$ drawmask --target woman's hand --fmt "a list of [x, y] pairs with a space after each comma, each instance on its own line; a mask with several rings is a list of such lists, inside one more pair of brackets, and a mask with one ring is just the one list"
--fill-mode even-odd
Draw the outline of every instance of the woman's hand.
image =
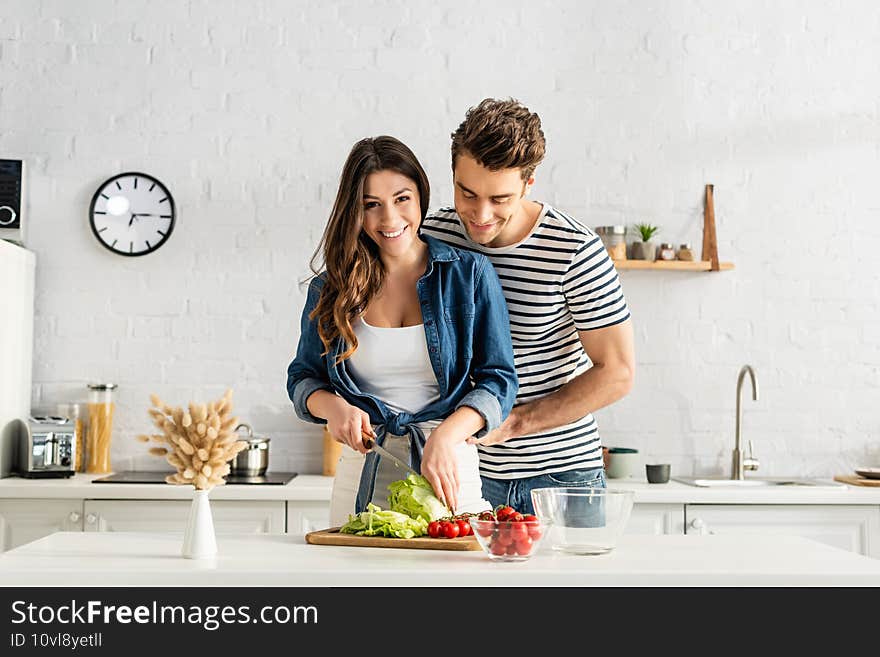
[[327, 420], [327, 430], [334, 439], [363, 454], [368, 452], [363, 443], [362, 432], [372, 436], [373, 432], [369, 416], [366, 412], [350, 404], [341, 397], [327, 391], [319, 390], [312, 394], [307, 401], [308, 407], [313, 414]]
[[422, 457], [421, 474], [426, 478], [433, 488], [437, 497], [447, 505], [454, 514], [457, 506], [460, 483], [456, 450], [457, 446], [480, 429], [484, 424], [484, 418], [475, 410], [467, 406], [460, 406], [435, 429], [431, 433], [426, 442]]
[[442, 501], [455, 513], [460, 485], [458, 469], [458, 463], [455, 451], [457, 444], [464, 441], [442, 431], [442, 425], [431, 433], [425, 444], [421, 464], [421, 473], [432, 486], [438, 498]]

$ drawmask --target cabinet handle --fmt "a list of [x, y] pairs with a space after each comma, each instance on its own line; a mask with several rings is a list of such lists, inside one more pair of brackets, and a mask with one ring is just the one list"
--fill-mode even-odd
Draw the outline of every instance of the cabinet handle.
[[702, 529], [705, 525], [704, 521], [700, 518], [698, 517], [696, 518], [695, 518], [691, 521], [690, 526], [694, 529]]
[[89, 524], [95, 524], [97, 520], [97, 515], [93, 513], [88, 513], [86, 516], [86, 522]]
[[77, 522], [80, 520], [81, 516], [82, 515], [78, 512], [74, 511], [69, 514], [69, 521], [72, 522]]

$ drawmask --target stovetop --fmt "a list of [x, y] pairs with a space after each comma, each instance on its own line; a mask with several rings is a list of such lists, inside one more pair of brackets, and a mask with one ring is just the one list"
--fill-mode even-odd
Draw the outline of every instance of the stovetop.
[[[110, 475], [92, 480], [92, 483], [122, 483], [145, 484], [165, 484], [165, 477], [173, 472], [169, 471], [122, 471]], [[225, 478], [227, 484], [270, 485], [285, 485], [295, 477], [298, 473], [282, 472], [269, 472], [261, 476], [248, 476], [228, 474]]]

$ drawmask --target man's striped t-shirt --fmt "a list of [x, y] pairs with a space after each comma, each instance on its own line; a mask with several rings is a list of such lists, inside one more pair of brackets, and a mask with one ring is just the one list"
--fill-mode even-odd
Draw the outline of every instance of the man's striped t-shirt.
[[[591, 367], [591, 362], [583, 348], [577, 332], [607, 327], [626, 321], [630, 315], [616, 270], [600, 239], [592, 230], [546, 203], [533, 229], [522, 241], [506, 247], [488, 248], [470, 240], [454, 208], [442, 209], [424, 219], [421, 231], [456, 246], [484, 253], [494, 265], [506, 297], [519, 386], [516, 404], [530, 402], [552, 393]], [[481, 476], [508, 480], [580, 469], [602, 467], [601, 442], [596, 421], [590, 413], [579, 420], [544, 432], [513, 438], [501, 444], [479, 447]]]

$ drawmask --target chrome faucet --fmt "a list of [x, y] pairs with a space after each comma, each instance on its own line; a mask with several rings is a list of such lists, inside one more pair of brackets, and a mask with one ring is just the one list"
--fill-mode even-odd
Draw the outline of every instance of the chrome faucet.
[[737, 384], [735, 447], [733, 452], [731, 480], [744, 480], [744, 470], [755, 471], [759, 466], [759, 460], [753, 456], [752, 440], [749, 440], [749, 455], [745, 457], [742, 451], [741, 427], [742, 423], [742, 386], [747, 373], [750, 379], [753, 393], [753, 400], [758, 401], [758, 386], [754, 369], [749, 365], [744, 365], [739, 372]]

